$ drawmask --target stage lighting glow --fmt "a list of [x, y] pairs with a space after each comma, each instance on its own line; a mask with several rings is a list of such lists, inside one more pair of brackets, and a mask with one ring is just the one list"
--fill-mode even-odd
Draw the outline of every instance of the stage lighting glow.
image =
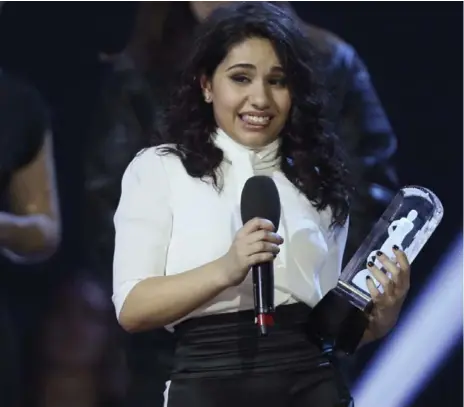
[[353, 391], [356, 407], [407, 407], [432, 376], [433, 372], [461, 337], [463, 326], [463, 261], [462, 257], [463, 241], [461, 233], [442, 260], [418, 299], [407, 314], [402, 317], [394, 332], [385, 341], [384, 345], [368, 367]]

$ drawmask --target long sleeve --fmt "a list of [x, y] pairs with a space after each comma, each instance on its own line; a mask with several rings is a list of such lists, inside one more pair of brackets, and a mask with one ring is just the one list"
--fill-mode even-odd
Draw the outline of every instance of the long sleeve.
[[322, 296], [335, 287], [340, 276], [342, 266], [342, 262], [347, 239], [349, 221], [347, 221], [345, 225], [337, 229], [330, 240], [329, 246], [329, 250], [327, 255], [327, 259], [320, 271], [318, 278]]
[[171, 234], [172, 222], [172, 216], [169, 199], [169, 184], [166, 172], [162, 162], [163, 158], [159, 156], [154, 148], [138, 154], [125, 171], [122, 182], [122, 190], [119, 204], [114, 217], [115, 231], [115, 250], [113, 264], [113, 301], [118, 317], [127, 296], [134, 286], [144, 279], [165, 274], [166, 257]]

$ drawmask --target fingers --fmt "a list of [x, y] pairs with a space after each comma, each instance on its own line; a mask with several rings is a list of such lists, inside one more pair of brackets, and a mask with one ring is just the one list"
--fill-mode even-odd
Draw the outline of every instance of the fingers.
[[[385, 294], [389, 296], [393, 294], [394, 285], [392, 280], [372, 262], [370, 260], [367, 265], [368, 269], [376, 280], [382, 285]], [[372, 282], [371, 280], [372, 284], [374, 284], [373, 280]], [[376, 289], [378, 292], [377, 288]]]
[[409, 262], [405, 253], [397, 248], [398, 247], [394, 246], [394, 253], [400, 267], [402, 271], [408, 271], [409, 273], [410, 266]]
[[246, 237], [247, 251], [247, 255], [252, 255], [256, 253], [263, 252], [270, 252], [273, 256], [277, 255], [280, 251], [279, 245], [283, 244], [283, 238], [277, 234], [266, 230], [261, 230], [253, 232], [253, 233]]
[[394, 247], [394, 253], [397, 261], [399, 265], [399, 275], [400, 273], [399, 283], [405, 290], [409, 290], [410, 280], [410, 264], [405, 253], [397, 248]]
[[377, 256], [377, 258], [381, 263], [386, 272], [391, 274], [392, 278], [392, 279], [396, 284], [399, 280], [400, 270], [395, 263], [391, 260], [384, 254], [378, 250], [376, 258]]
[[274, 225], [266, 219], [255, 218], [245, 224], [237, 235], [237, 249], [242, 255], [248, 257], [248, 260], [252, 265], [260, 262], [274, 260], [275, 257], [280, 251], [279, 245], [283, 244], [283, 238], [274, 232]]
[[275, 227], [272, 222], [266, 219], [258, 218], [253, 218], [253, 219], [247, 222], [241, 229], [239, 233], [244, 236], [248, 235], [255, 231], [263, 229], [269, 231], [274, 232], [276, 228]]
[[409, 287], [409, 278], [410, 266], [406, 254], [402, 251], [396, 246], [394, 246], [393, 251], [396, 258], [396, 263], [390, 259], [384, 254], [380, 252], [377, 253], [377, 258], [382, 264], [384, 268], [387, 272], [391, 274], [393, 282], [399, 289], [403, 290], [407, 290]]
[[381, 296], [381, 294], [380, 292], [375, 285], [375, 284], [372, 278], [371, 277], [367, 277], [366, 280], [366, 284], [368, 288], [370, 295], [374, 303], [376, 303]]
[[406, 255], [396, 245], [393, 249], [398, 265], [381, 252], [377, 252], [376, 256], [384, 268], [381, 270], [371, 261], [368, 262], [367, 266], [372, 275], [383, 287], [384, 295], [376, 288], [373, 280], [369, 278], [366, 283], [374, 303], [384, 303], [384, 305], [396, 303], [402, 299], [406, 294], [409, 288], [409, 280], [410, 266]]
[[271, 232], [267, 230], [260, 230], [253, 232], [245, 238], [246, 242], [250, 244], [254, 243], [258, 241], [265, 241], [273, 243], [279, 245], [283, 243], [283, 238], [279, 235], [277, 233]]
[[274, 255], [274, 256], [278, 254], [280, 251], [280, 249], [278, 245], [264, 241], [258, 241], [248, 246], [249, 252], [248, 254], [251, 255], [262, 252], [268, 252]]
[[283, 242], [283, 238], [278, 234], [268, 230], [264, 229], [260, 229], [251, 233], [242, 239], [246, 245], [247, 249], [247, 255], [251, 255], [260, 252], [270, 252], [274, 255], [277, 255], [280, 251], [279, 247]]

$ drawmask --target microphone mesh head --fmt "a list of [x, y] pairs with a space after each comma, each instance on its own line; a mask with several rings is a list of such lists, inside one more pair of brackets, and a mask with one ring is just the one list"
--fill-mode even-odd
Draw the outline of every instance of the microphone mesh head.
[[277, 230], [279, 225], [281, 210], [279, 194], [276, 186], [272, 178], [265, 176], [253, 176], [247, 180], [244, 186], [241, 197], [241, 215], [243, 224], [256, 217], [267, 219], [272, 222]]

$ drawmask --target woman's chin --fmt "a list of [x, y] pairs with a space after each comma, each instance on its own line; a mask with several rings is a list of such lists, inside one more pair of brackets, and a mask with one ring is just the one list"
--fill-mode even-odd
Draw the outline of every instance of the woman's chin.
[[241, 144], [250, 148], [262, 148], [268, 145], [274, 141], [277, 137], [269, 131], [269, 128], [254, 129], [250, 129], [241, 127], [241, 128], [236, 129], [234, 139]]

